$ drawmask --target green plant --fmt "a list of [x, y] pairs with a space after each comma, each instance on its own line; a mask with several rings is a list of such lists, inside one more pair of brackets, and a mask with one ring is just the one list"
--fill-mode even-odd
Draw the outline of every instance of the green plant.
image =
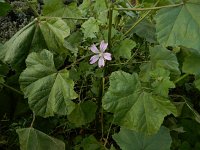
[[[200, 38], [199, 34], [200, 22], [198, 11], [200, 7], [200, 2], [196, 0], [165, 0], [161, 1], [149, 0], [137, 1], [135, 5], [128, 0], [92, 0], [74, 1], [65, 3], [61, 0], [44, 0], [44, 5], [40, 15], [37, 11], [36, 6], [28, 1], [30, 8], [34, 11], [35, 19], [17, 33], [8, 41], [0, 47], [0, 86], [1, 90], [0, 111], [1, 123], [5, 119], [9, 120], [2, 125], [8, 132], [0, 135], [0, 145], [5, 148], [9, 142], [19, 146], [21, 150], [44, 149], [78, 149], [90, 150], [101, 149], [121, 149], [125, 150], [140, 149], [150, 150], [185, 149], [199, 149], [199, 140], [192, 140], [200, 137], [199, 128], [200, 118], [199, 113], [200, 67]], [[9, 134], [13, 134], [15, 138], [11, 140]], [[15, 129], [19, 137], [19, 142], [17, 141]], [[100, 51], [95, 49], [100, 45]], [[94, 63], [99, 59], [99, 65]], [[92, 58], [93, 52], [97, 53]], [[107, 48], [107, 53], [103, 52]]]

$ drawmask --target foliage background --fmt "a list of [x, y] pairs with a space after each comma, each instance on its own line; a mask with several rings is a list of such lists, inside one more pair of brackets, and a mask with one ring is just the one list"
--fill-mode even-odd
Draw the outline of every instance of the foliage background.
[[[200, 83], [199, 79], [200, 71], [200, 51], [200, 38], [199, 34], [200, 22], [199, 10], [200, 4], [199, 0], [139, 0], [135, 1], [123, 0], [112, 1], [108, 0], [67, 0], [21, 1], [8, 1], [0, 0], [1, 31], [0, 36], [0, 135], [0, 149], [40, 150], [47, 149], [82, 149], [86, 150], [107, 149], [137, 150], [142, 149], [148, 150], [163, 149], [200, 150], [200, 133], [199, 98]], [[103, 40], [109, 43], [106, 51], [112, 53], [112, 61], [106, 63], [104, 68], [89, 64], [89, 59], [93, 55], [89, 48], [93, 44], [98, 45]]]

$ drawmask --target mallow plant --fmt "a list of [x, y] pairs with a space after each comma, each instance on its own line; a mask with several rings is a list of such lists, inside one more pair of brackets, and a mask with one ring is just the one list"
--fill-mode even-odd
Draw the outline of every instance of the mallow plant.
[[0, 132], [0, 147], [9, 149], [34, 150], [44, 150], [48, 149], [55, 150], [73, 149], [78, 150], [116, 149], [129, 150], [153, 150], [200, 149], [200, 143], [198, 139], [200, 135], [200, 118], [199, 114], [200, 106], [199, 100], [200, 92], [200, 17], [199, 13], [200, 7], [200, 0], [194, 0], [90, 0], [63, 2], [63, 0], [45, 0], [40, 14], [37, 10], [37, 1], [27, 1], [28, 5], [34, 14], [35, 19], [15, 34], [10, 40], [0, 45]]

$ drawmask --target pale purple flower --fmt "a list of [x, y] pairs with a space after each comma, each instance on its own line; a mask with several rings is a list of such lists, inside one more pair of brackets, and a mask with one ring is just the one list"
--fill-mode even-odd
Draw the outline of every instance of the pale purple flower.
[[90, 64], [93, 64], [97, 62], [98, 60], [98, 66], [100, 67], [104, 67], [105, 65], [105, 61], [107, 60], [111, 60], [112, 58], [111, 59], [111, 54], [109, 53], [105, 53], [106, 48], [107, 50], [108, 43], [106, 43], [103, 41], [105, 40], [101, 41], [100, 45], [100, 49], [99, 51], [95, 44], [93, 44], [90, 48], [91, 51], [97, 55], [92, 56], [90, 59]]

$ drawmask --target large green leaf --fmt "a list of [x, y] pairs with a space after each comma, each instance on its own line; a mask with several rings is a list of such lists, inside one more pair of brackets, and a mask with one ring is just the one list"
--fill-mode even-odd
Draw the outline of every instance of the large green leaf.
[[18, 69], [22, 69], [24, 64], [24, 61], [29, 53], [29, 52], [36, 51], [40, 51], [43, 49], [48, 49], [56, 53], [62, 54], [67, 52], [63, 45], [64, 41], [64, 38], [68, 36], [70, 34], [70, 30], [66, 23], [62, 20], [58, 18], [40, 18], [36, 19], [32, 22], [16, 33], [9, 41], [4, 44], [3, 48], [0, 49], [0, 59], [4, 62], [12, 65], [12, 67]]
[[189, 48], [200, 49], [200, 35], [199, 37], [200, 31], [200, 16], [198, 12], [199, 12], [200, 8], [200, 1], [196, 0], [189, 0], [183, 3], [185, 4], [177, 7], [169, 8], [165, 8], [158, 11], [156, 17], [155, 16], [156, 22], [157, 37], [160, 44], [161, 44], [165, 46], [177, 46], [181, 45]]
[[76, 105], [76, 107], [68, 117], [69, 121], [73, 123], [77, 126], [85, 125], [86, 124], [94, 120], [97, 108], [96, 104], [94, 102], [90, 101], [87, 101]]
[[120, 132], [118, 134], [114, 134], [113, 137], [122, 150], [170, 150], [171, 142], [172, 142], [169, 131], [167, 128], [163, 127], [162, 126], [158, 133], [154, 135], [148, 136], [144, 134], [139, 132], [135, 132], [124, 128], [121, 128]]
[[14, 67], [17, 66], [22, 67], [22, 63], [25, 59], [29, 52], [30, 44], [31, 46], [32, 39], [34, 35], [35, 26], [35, 22], [34, 21], [32, 22], [23, 28], [12, 37], [9, 41], [4, 44], [3, 48], [0, 49], [0, 59], [4, 62], [10, 64]]
[[35, 113], [37, 115], [45, 117], [52, 116], [55, 114], [66, 115], [71, 113], [75, 107], [75, 105], [71, 100], [71, 99], [75, 99], [77, 96], [73, 89], [74, 84], [73, 82], [69, 77], [69, 72], [66, 70], [57, 71], [55, 68], [53, 58], [53, 54], [46, 50], [44, 50], [39, 53], [34, 53], [36, 52], [31, 53], [26, 60], [26, 63], [27, 67], [21, 74], [19, 79], [21, 88], [25, 95], [25, 97], [28, 97], [28, 100], [30, 107]]
[[159, 45], [158, 46], [152, 47], [150, 47], [150, 62], [145, 64], [143, 64], [140, 66], [141, 72], [140, 71], [140, 76], [144, 82], [149, 81], [150, 76], [149, 72], [157, 68], [163, 68], [170, 71], [172, 75], [179, 75], [180, 73], [179, 68], [179, 64], [177, 60], [176, 55], [174, 53]]
[[121, 41], [114, 46], [113, 49], [112, 49], [115, 56], [124, 58], [129, 59], [131, 58], [131, 54], [132, 50], [136, 45], [135, 41], [129, 39], [125, 39]]
[[76, 3], [71, 3], [67, 5], [65, 5], [63, 0], [44, 0], [44, 2], [43, 15], [47, 16], [56, 17], [61, 17], [66, 19], [64, 19], [65, 21], [71, 29], [74, 27], [77, 21], [77, 19], [69, 19], [72, 18], [81, 18], [81, 13], [79, 9], [78, 8]]
[[51, 150], [65, 150], [65, 143], [60, 140], [54, 138], [49, 136], [42, 132], [33, 128], [25, 128], [21, 129], [17, 129], [16, 131], [19, 136], [20, 148], [22, 150], [46, 150], [44, 149]]
[[118, 71], [111, 74], [110, 79], [110, 86], [108, 90], [103, 99], [103, 108], [108, 111], [114, 113], [114, 122], [119, 125], [137, 131], [141, 131], [147, 134], [151, 134], [156, 133], [159, 129], [163, 121], [164, 117], [172, 113], [176, 115], [176, 108], [167, 98], [160, 95], [153, 91], [149, 92], [145, 87], [142, 87], [137, 75], [138, 74], [130, 74], [120, 71]]

